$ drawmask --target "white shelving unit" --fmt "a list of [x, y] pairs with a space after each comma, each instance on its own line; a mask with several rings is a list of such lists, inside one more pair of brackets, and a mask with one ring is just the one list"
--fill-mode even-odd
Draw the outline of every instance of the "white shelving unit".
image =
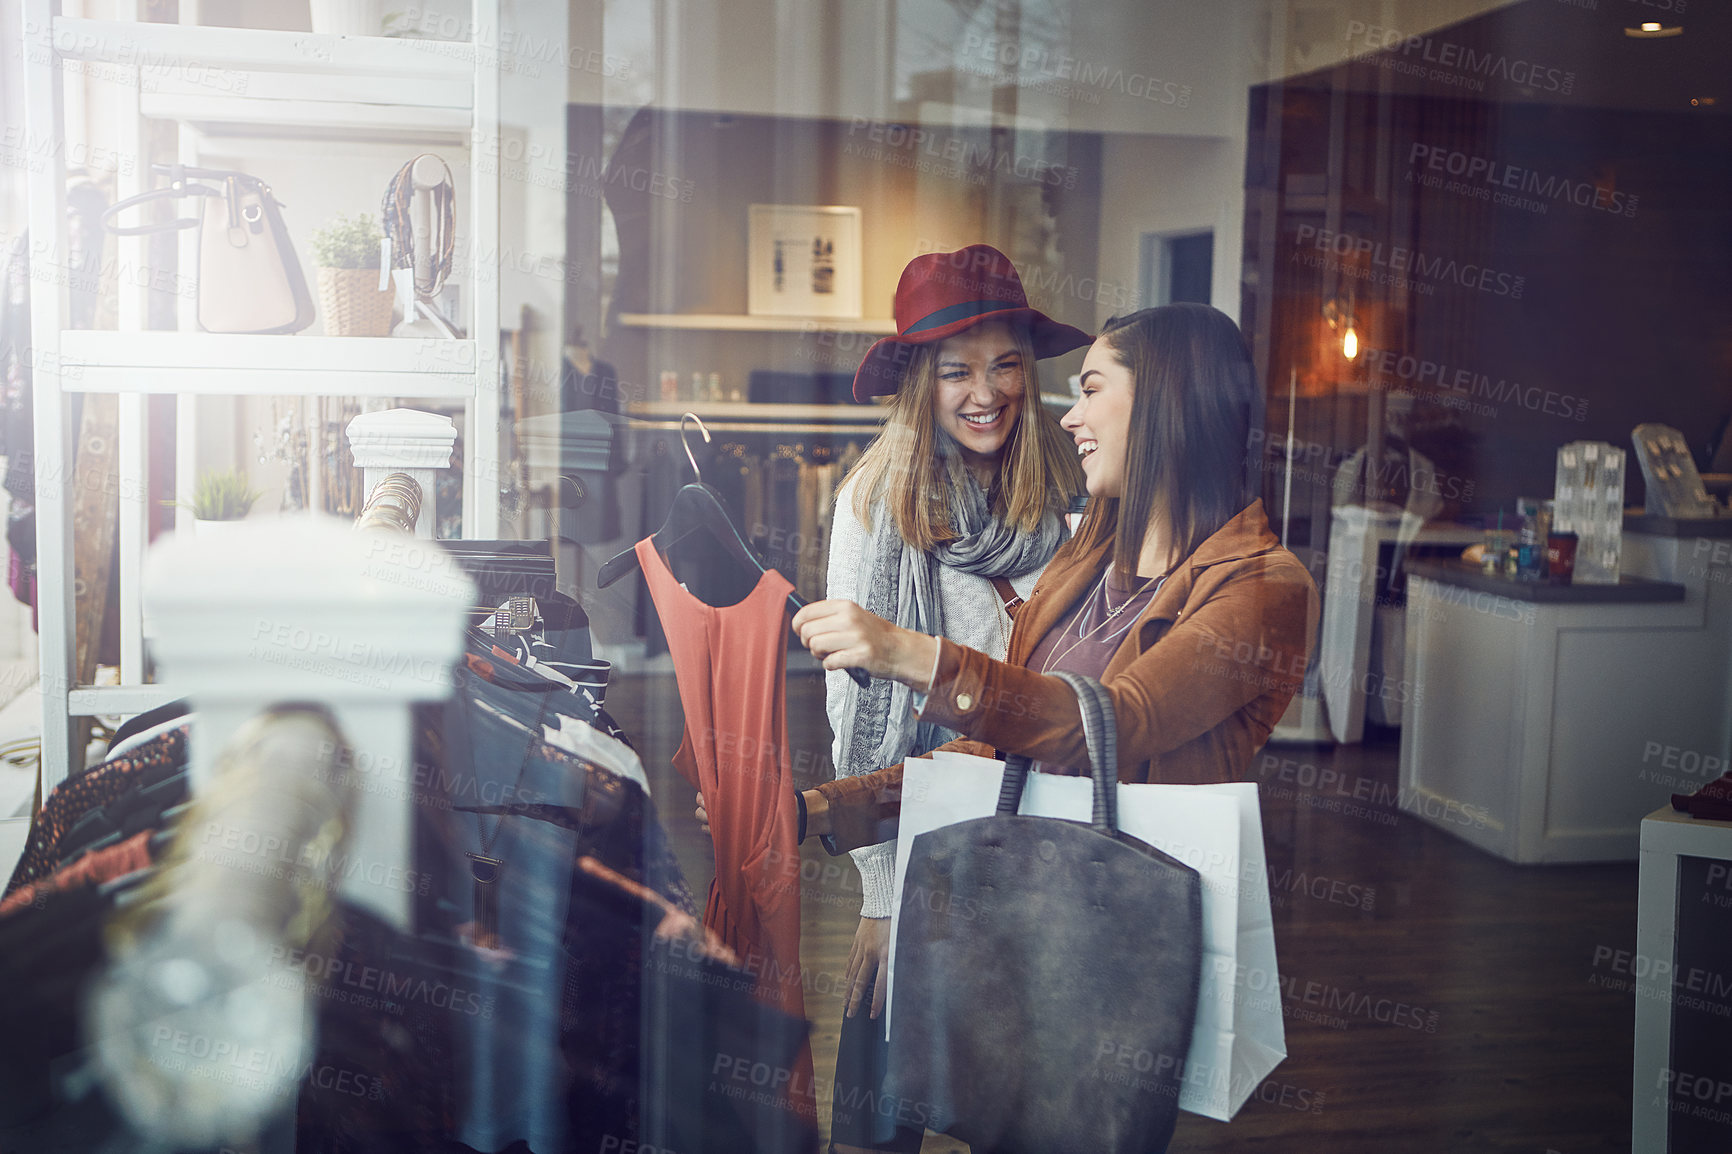
[[[144, 683], [140, 578], [147, 531], [149, 451], [143, 400], [148, 393], [177, 395], [177, 486], [184, 501], [196, 469], [196, 396], [322, 396], [466, 400], [463, 524], [470, 537], [498, 536], [499, 418], [499, 283], [489, 269], [476, 268], [466, 288], [469, 340], [218, 335], [197, 331], [193, 300], [182, 297], [179, 332], [144, 331], [146, 290], [122, 277], [118, 331], [67, 330], [66, 149], [47, 148], [29, 175], [33, 300], [34, 382], [44, 794], [82, 764], [82, 752], [70, 749], [72, 717], [139, 712], [180, 696], [170, 687]], [[129, 19], [95, 20], [55, 16], [56, 0], [24, 0], [26, 116], [30, 140], [64, 141], [68, 110], [82, 111], [83, 92], [67, 93], [65, 80], [93, 67], [123, 86], [120, 151], [137, 159], [118, 173], [117, 198], [152, 188], [144, 124], [153, 119], [177, 123], [179, 162], [245, 168], [244, 158], [268, 153], [314, 166], [384, 146], [468, 148], [471, 141], [499, 139], [499, 56], [465, 43], [199, 26], [197, 0], [182, 0], [180, 24], [139, 22], [139, 2], [122, 6]], [[116, 687], [74, 684], [75, 618], [72, 523], [76, 430], [70, 422], [69, 393], [118, 394], [120, 682]], [[466, 226], [477, 251], [494, 250], [501, 215], [496, 169], [472, 162]], [[119, 268], [147, 268], [146, 237], [122, 237]], [[472, 0], [473, 28], [498, 28], [498, 0]], [[191, 229], [181, 234], [181, 270], [196, 268], [196, 238]]]

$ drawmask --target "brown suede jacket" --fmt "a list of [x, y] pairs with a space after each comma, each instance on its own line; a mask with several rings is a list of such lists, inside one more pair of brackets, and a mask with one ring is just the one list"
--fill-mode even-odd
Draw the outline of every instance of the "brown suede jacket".
[[[1112, 698], [1117, 725], [1120, 781], [1189, 784], [1224, 782], [1241, 778], [1302, 684], [1320, 607], [1317, 589], [1305, 566], [1272, 534], [1260, 500], [1253, 501], [1175, 569], [1113, 655], [1101, 679]], [[1016, 618], [1005, 663], [941, 638], [936, 677], [920, 716], [965, 735], [943, 747], [990, 757], [999, 749], [1028, 755], [1050, 766], [1088, 767], [1076, 696], [1061, 680], [1024, 667], [1035, 646], [1090, 592], [1110, 557], [1111, 543], [1085, 550], [1074, 541], [1060, 548]], [[823, 840], [833, 854], [895, 837], [904, 768], [899, 764], [874, 773], [827, 782], [818, 788], [829, 803], [832, 833]]]

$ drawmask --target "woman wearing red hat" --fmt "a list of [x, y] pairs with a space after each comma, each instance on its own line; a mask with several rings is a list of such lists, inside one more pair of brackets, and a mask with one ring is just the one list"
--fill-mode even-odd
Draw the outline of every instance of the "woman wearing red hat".
[[[854, 379], [856, 400], [891, 393], [882, 432], [838, 491], [831, 537], [828, 597], [852, 600], [906, 629], [941, 636], [1002, 659], [1011, 633], [1006, 605], [1021, 601], [1067, 534], [1062, 517], [1083, 483], [1075, 452], [1055, 418], [1042, 407], [1035, 362], [1088, 344], [1088, 336], [1031, 308], [1010, 260], [989, 245], [973, 245], [958, 251], [923, 255], [905, 267], [893, 304], [898, 333], [869, 349]], [[919, 1149], [920, 1134], [904, 1130], [893, 1143], [875, 1146], [871, 1136], [883, 1058], [883, 971], [893, 890], [894, 842], [856, 852], [864, 896], [862, 918], [848, 963], [847, 999], [834, 1093], [833, 1149]], [[907, 686], [882, 679], [862, 689], [841, 673], [827, 678], [827, 711], [835, 738], [833, 756], [838, 778], [874, 771], [929, 750], [956, 736], [955, 730], [916, 719]]]
[[[1056, 670], [1100, 679], [1112, 698], [1117, 725], [1120, 781], [1195, 783], [1241, 780], [1303, 679], [1317, 608], [1317, 591], [1304, 565], [1281, 545], [1246, 486], [1246, 455], [1255, 390], [1252, 361], [1236, 324], [1212, 307], [1189, 304], [1149, 309], [1109, 323], [1084, 360], [1080, 399], [1063, 419], [1086, 477], [1091, 506], [1075, 537], [1057, 553], [1016, 617], [1006, 659], [889, 620], [852, 601], [834, 599], [809, 605], [795, 616], [793, 626], [828, 671], [857, 666], [915, 692], [920, 723], [962, 733], [948, 748], [991, 756], [994, 749], [1034, 757], [1050, 769], [1088, 765], [1077, 700]], [[809, 828], [835, 853], [895, 837], [903, 766], [889, 768], [839, 779], [802, 795]]]

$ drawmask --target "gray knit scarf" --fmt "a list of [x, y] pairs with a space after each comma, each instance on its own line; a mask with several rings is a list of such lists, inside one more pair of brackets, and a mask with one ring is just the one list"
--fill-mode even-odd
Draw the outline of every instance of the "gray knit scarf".
[[[933, 636], [944, 636], [945, 624], [938, 583], [940, 565], [985, 577], [1015, 577], [1043, 567], [1069, 534], [1060, 515], [1049, 509], [1033, 533], [1021, 532], [991, 512], [988, 498], [951, 449], [937, 464], [949, 472], [949, 522], [959, 536], [927, 553], [906, 546], [882, 500], [873, 503], [867, 557], [868, 570], [858, 600], [864, 609], [902, 627]], [[836, 768], [838, 777], [872, 772], [932, 750], [957, 735], [953, 731], [913, 717], [911, 689], [895, 681], [874, 678], [865, 689], [845, 679], [845, 715], [856, 718], [851, 733], [844, 734]]]

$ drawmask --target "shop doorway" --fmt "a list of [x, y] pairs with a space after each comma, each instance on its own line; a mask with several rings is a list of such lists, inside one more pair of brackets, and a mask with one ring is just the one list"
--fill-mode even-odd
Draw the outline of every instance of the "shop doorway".
[[1143, 233], [1140, 266], [1140, 298], [1152, 305], [1188, 302], [1211, 304], [1212, 264], [1214, 235], [1212, 230], [1177, 233]]

